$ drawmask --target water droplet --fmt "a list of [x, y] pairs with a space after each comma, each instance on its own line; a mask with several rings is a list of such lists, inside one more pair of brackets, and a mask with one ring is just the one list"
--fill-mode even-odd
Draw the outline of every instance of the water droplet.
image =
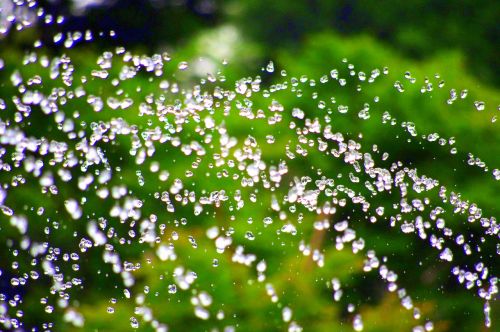
[[182, 71], [187, 70], [189, 68], [189, 64], [185, 61], [183, 61], [178, 64], [178, 69]]
[[483, 111], [485, 108], [485, 103], [482, 101], [475, 101], [474, 104], [475, 108], [479, 111]]
[[271, 60], [267, 65], [266, 67], [266, 71], [269, 73], [273, 73], [274, 71], [274, 64]]

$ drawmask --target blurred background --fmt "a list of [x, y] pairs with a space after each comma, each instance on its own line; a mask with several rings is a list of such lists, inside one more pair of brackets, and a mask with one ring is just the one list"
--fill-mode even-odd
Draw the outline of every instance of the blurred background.
[[[348, 118], [336, 122], [347, 135], [362, 133], [365, 140], [377, 144], [391, 156], [391, 161], [399, 160], [462, 194], [462, 199], [481, 205], [483, 216], [499, 216], [500, 184], [493, 170], [500, 167], [499, 95], [500, 1], [417, 1], [254, 0], [250, 1], [171, 0], [45, 0], [38, 4], [54, 17], [65, 16], [64, 22], [52, 25], [34, 24], [34, 28], [5, 34], [0, 42], [0, 56], [7, 66], [0, 73], [0, 97], [8, 102], [15, 90], [10, 84], [10, 75], [35, 40], [42, 41], [46, 53], [54, 55], [66, 52], [79, 62], [75, 72], [85, 72], [95, 67], [95, 60], [104, 51], [121, 45], [136, 53], [169, 52], [173, 57], [195, 63], [202, 57], [205, 62], [189, 76], [176, 78], [188, 85], [211, 70], [216, 71], [226, 60], [230, 65], [223, 69], [229, 83], [243, 77], [263, 74], [261, 70], [272, 60], [278, 74], [283, 68], [292, 76], [306, 75], [316, 78], [340, 66], [344, 57], [358, 69], [391, 68], [386, 83], [367, 90], [366, 95], [381, 98], [376, 118], [364, 123]], [[253, 232], [261, 236], [250, 243], [243, 237], [250, 225], [234, 225], [235, 234], [248, 250], [266, 259], [269, 277], [279, 290], [280, 305], [293, 307], [295, 319], [308, 331], [351, 331], [352, 314], [345, 309], [352, 302], [363, 316], [364, 331], [408, 331], [414, 326], [413, 313], [402, 308], [397, 294], [388, 292], [376, 272], [362, 272], [363, 256], [334, 249], [335, 235], [329, 232], [319, 236], [304, 225], [299, 239], [282, 239], [254, 224]], [[227, 313], [225, 319], [205, 321], [194, 319], [188, 293], [168, 294], [159, 270], [173, 268], [169, 263], [157, 263], [156, 269], [141, 269], [135, 289], [148, 286], [150, 295], [146, 301], [160, 321], [167, 322], [172, 331], [204, 331], [216, 326], [231, 325], [242, 331], [286, 330], [280, 308], [266, 298], [264, 286], [255, 282], [254, 273], [239, 265], [221, 262], [216, 271], [207, 257], [216, 257], [215, 252], [197, 251], [186, 241], [175, 245], [187, 266], [198, 270], [197, 287], [209, 289], [216, 303], [222, 304]], [[382, 222], [370, 224], [359, 210], [339, 211], [332, 223], [348, 217], [358, 221], [356, 230], [379, 255], [388, 257], [389, 265], [425, 316], [433, 320], [435, 331], [485, 331], [482, 301], [450, 275], [451, 264], [440, 262], [434, 249], [415, 234], [403, 236], [398, 228], [391, 228]], [[85, 276], [85, 287], [78, 291], [78, 310], [86, 316], [85, 331], [119, 331], [129, 329], [134, 306], [132, 301], [124, 301], [119, 278], [103, 263], [99, 253], [85, 256], [80, 272]], [[52, 316], [35, 308], [44, 288], [9, 288], [9, 278], [20, 271], [11, 271], [8, 261], [17, 235], [5, 228], [1, 230], [0, 293], [27, 293], [24, 319], [28, 326], [51, 321], [58, 323], [56, 330], [71, 330], [62, 317]], [[63, 203], [52, 197], [49, 203], [34, 184], [9, 196], [11, 205], [37, 218], [31, 207], [45, 206], [45, 218], [61, 218], [57, 211]], [[401, 122], [414, 122], [420, 134], [438, 133], [447, 140], [456, 138], [456, 152], [450, 153], [452, 146], [410, 138], [403, 127], [383, 124], [378, 117], [387, 110]], [[340, 172], [347, 174], [347, 166], [313, 154], [304, 161], [290, 161], [290, 178], [306, 169], [321, 168], [326, 176], [334, 177]], [[109, 157], [122, 167], [123, 179], [138, 197], [149, 197], [158, 190], [156, 181], [146, 179], [145, 186], [138, 186], [135, 176], [137, 165], [121, 161], [118, 147]], [[65, 50], [53, 40], [55, 34], [86, 30], [101, 32], [116, 31], [114, 38], [96, 38], [90, 43], [82, 43]], [[442, 215], [453, 230], [480, 238], [485, 234], [480, 224], [466, 223], [466, 217], [447, 211]], [[300, 238], [309, 239], [327, 256], [325, 268], [319, 269], [297, 251]], [[485, 243], [481, 260], [491, 268], [491, 276], [499, 273], [498, 236]], [[298, 106], [312, 114], [318, 113], [317, 99], [298, 99], [292, 94], [279, 94], [280, 102], [288, 109]], [[176, 160], [170, 169], [171, 177], [182, 174], [193, 160], [167, 152], [156, 155], [160, 163]], [[340, 279], [347, 292], [339, 303], [334, 302], [326, 283], [334, 276]], [[201, 218], [178, 231], [181, 235], [202, 234], [210, 222]], [[60, 231], [50, 241], [70, 250], [71, 244], [66, 240], [79, 226], [72, 225]], [[407, 70], [419, 81], [414, 86], [408, 83], [404, 95], [395, 92], [391, 82], [402, 80]], [[259, 209], [243, 210], [238, 218], [260, 220], [270, 214], [268, 206]], [[444, 88], [433, 92], [432, 97], [422, 96], [420, 89], [426, 77], [437, 84], [443, 80]], [[349, 105], [360, 104], [356, 91], [335, 91], [335, 97]], [[148, 258], [142, 246], [121, 248], [127, 256], [143, 262]], [[492, 301], [493, 331], [500, 331], [499, 301]], [[450, 89], [467, 90], [467, 97], [449, 105]], [[477, 256], [457, 255], [455, 262], [474, 268]], [[38, 136], [50, 135], [52, 128], [48, 125], [25, 129]], [[377, 197], [374, 202], [389, 209], [399, 199], [392, 197]], [[5, 29], [16, 29], [6, 22], [10, 1], [0, 1]], [[240, 138], [249, 133], [244, 124], [228, 122]], [[151, 91], [145, 77], [137, 76], [136, 83], [144, 88], [138, 95], [144, 96]], [[274, 133], [279, 147], [294, 139], [288, 134]], [[252, 132], [257, 138], [273, 133], [273, 129], [256, 127]], [[89, 200], [86, 206], [89, 211], [104, 209], [99, 200]], [[313, 88], [326, 100], [333, 94], [330, 87]], [[211, 188], [211, 180], [200, 176], [195, 181], [201, 188]], [[114, 315], [106, 312], [111, 298], [118, 298]], [[105, 96], [107, 90], [96, 82], [88, 85]], [[144, 123], [136, 115], [122, 115], [132, 123]], [[485, 110], [477, 111], [473, 101], [485, 101]], [[270, 148], [266, 151], [275, 162], [281, 157]], [[264, 84], [272, 85], [279, 77], [264, 77]], [[82, 120], [90, 122], [96, 119], [82, 111]], [[12, 175], [0, 174], [1, 183], [9, 182]], [[305, 214], [305, 224], [314, 222], [316, 217]], [[44, 238], [40, 231], [33, 231], [32, 238]], [[238, 188], [228, 184], [226, 191], [231, 194]], [[266, 105], [266, 101], [255, 98], [255, 105]], [[144, 211], [155, 211], [155, 207], [146, 204]], [[142, 323], [140, 330], [151, 330], [151, 326]], [[3, 120], [12, 116], [5, 112], [1, 114]], [[70, 183], [62, 191], [71, 192]], [[183, 218], [181, 209], [174, 217]], [[123, 87], [132, 94], [133, 87]], [[200, 240], [199, 247], [209, 247]], [[408, 218], [419, 215], [415, 210]]]

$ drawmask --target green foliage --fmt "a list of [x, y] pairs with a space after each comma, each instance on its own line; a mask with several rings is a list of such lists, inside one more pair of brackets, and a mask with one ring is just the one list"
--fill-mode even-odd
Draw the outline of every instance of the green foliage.
[[[499, 182], [481, 168], [466, 165], [469, 151], [492, 167], [499, 167], [500, 157], [498, 122], [492, 122], [500, 102], [498, 90], [482, 82], [499, 82], [488, 70], [496, 60], [488, 47], [481, 47], [474, 57], [465, 59], [463, 54], [479, 48], [477, 43], [485, 43], [474, 34], [463, 34], [477, 24], [470, 19], [457, 19], [452, 8], [412, 1], [397, 9], [392, 3], [358, 2], [354, 5], [325, 1], [307, 2], [253, 1], [247, 3], [236, 17], [244, 35], [236, 37], [230, 53], [230, 64], [221, 68], [226, 79], [221, 85], [230, 85], [242, 75], [261, 75], [268, 90], [282, 82], [281, 70], [286, 70], [286, 78], [306, 76], [316, 82], [315, 86], [304, 85], [301, 92], [275, 91], [269, 98], [259, 94], [252, 97], [253, 108], [267, 110], [274, 98], [285, 107], [283, 123], [270, 127], [264, 119], [246, 123], [236, 116], [227, 117], [225, 124], [241, 145], [248, 134], [263, 139], [268, 135], [275, 135], [276, 143], [262, 146], [266, 164], [277, 164], [284, 157], [287, 145], [295, 147], [298, 138], [286, 128], [293, 119], [290, 110], [298, 106], [311, 117], [324, 118], [330, 109], [332, 130], [345, 133], [346, 139], [359, 137], [367, 148], [377, 143], [395, 161], [400, 160], [461, 194], [464, 198], [481, 206], [485, 215], [498, 215]], [[178, 232], [180, 240], [175, 242], [178, 261], [160, 261], [149, 244], [115, 245], [120, 253], [143, 267], [134, 274], [138, 281], [130, 290], [134, 294], [148, 290], [144, 300], [159, 321], [167, 322], [172, 330], [199, 331], [233, 325], [240, 331], [284, 330], [287, 325], [281, 319], [281, 307], [292, 305], [295, 319], [309, 331], [350, 331], [352, 316], [343, 309], [349, 302], [360, 306], [366, 331], [408, 331], [413, 325], [412, 312], [401, 308], [397, 295], [389, 292], [374, 272], [363, 273], [363, 256], [336, 250], [334, 232], [318, 232], [310, 226], [319, 217], [303, 209], [304, 220], [297, 225], [299, 237], [281, 233], [279, 222], [264, 228], [261, 220], [270, 215], [277, 221], [280, 217], [268, 207], [273, 195], [268, 191], [262, 191], [257, 202], [238, 212], [236, 221], [231, 207], [209, 208], [183, 226], [181, 218], [193, 212], [182, 206], [173, 214], [158, 209], [158, 200], [153, 194], [168, 189], [148, 169], [150, 162], [138, 167], [129, 153], [131, 142], [128, 138], [118, 138], [116, 144], [103, 146], [111, 164], [121, 167], [119, 179], [114, 178], [109, 185], [125, 184], [132, 194], [144, 200], [143, 215], [154, 213], [168, 227], [161, 241], [172, 242], [172, 231]], [[449, 273], [450, 265], [437, 261], [438, 252], [415, 235], [402, 237], [400, 229], [381, 222], [371, 224], [361, 209], [340, 210], [332, 224], [349, 216], [369, 247], [386, 257], [409, 293], [413, 295], [423, 314], [435, 321], [435, 331], [480, 330], [483, 325], [482, 302], [458, 285]], [[74, 191], [80, 172], [70, 181], [59, 185], [59, 195], [41, 192], [35, 177], [27, 177], [27, 185], [9, 190], [8, 205], [51, 228], [57, 222], [61, 228], [46, 235], [41, 227], [29, 227], [31, 241], [50, 243], [64, 252], [78, 252], [78, 244], [72, 241], [74, 232], [85, 233], [85, 223], [70, 218], [60, 197], [87, 198], [83, 214], [95, 219], [112, 207], [112, 202]], [[80, 311], [86, 317], [85, 330], [114, 331], [127, 330], [136, 305], [131, 301], [125, 301], [120, 279], [102, 259], [104, 249], [98, 248], [79, 263], [86, 284], [75, 292]], [[155, 117], [138, 116], [140, 104], [148, 95], [159, 95], [158, 80], [152, 81], [148, 75], [140, 73], [133, 79], [120, 83], [121, 94], [136, 101], [130, 109], [94, 112], [84, 98], [69, 100], [64, 108], [80, 115], [68, 114], [86, 134], [99, 122], [119, 117], [143, 130], [162, 125]], [[233, 240], [268, 263], [267, 280], [273, 282], [280, 297], [278, 307], [267, 299], [265, 284], [258, 282], [255, 270], [230, 262], [232, 253], [226, 252], [215, 267], [212, 261], [220, 256], [204, 232], [213, 225], [233, 230]], [[191, 290], [169, 294], [167, 285], [174, 283], [171, 272], [179, 264], [197, 272], [196, 289], [209, 290], [217, 309], [224, 309], [226, 319], [195, 320], [190, 302]], [[306, 157], [288, 161], [287, 183], [305, 172], [333, 177], [360, 192], [364, 189], [362, 180], [358, 185], [349, 184], [349, 167], [340, 161], [313, 151]], [[0, 73], [0, 96], [13, 108], [11, 97], [17, 93], [9, 82], [11, 73], [18, 68], [24, 78], [43, 73], [41, 91], [48, 94], [63, 82], [49, 79], [47, 70], [37, 65], [18, 66], [24, 52], [14, 47], [0, 48], [0, 57], [8, 64]], [[178, 48], [165, 71], [166, 76], [176, 72], [178, 61], [188, 60], [192, 65], [200, 55], [212, 61], [222, 61], [216, 47], [206, 47], [210, 42], [229, 33], [226, 27], [201, 32]], [[97, 50], [82, 46], [67, 51], [75, 66], [75, 77], [88, 76], [85, 91], [105, 98], [117, 97], [111, 80], [94, 79], [90, 74], [96, 67]], [[249, 188], [240, 188], [229, 179], [212, 180], [218, 171], [203, 161], [189, 183], [197, 194], [223, 189], [232, 197], [239, 188], [247, 197], [253, 191]], [[177, 149], [158, 145], [153, 159], [170, 172], [170, 178], [183, 177], [197, 156], [185, 156]], [[43, 115], [39, 108], [33, 108], [29, 126], [22, 124], [24, 130], [33, 136], [64, 140], [73, 145], [57, 128], [54, 117]], [[26, 325], [53, 320], [58, 328], [71, 330], [62, 317], [41, 313], [38, 308], [43, 286], [26, 289]], [[13, 254], [8, 242], [22, 240], [2, 216], [0, 231], [1, 269], [10, 269], [6, 264]], [[325, 266], [321, 269], [297, 251], [300, 239], [307, 239], [325, 254]], [[389, 73], [372, 84], [350, 76], [342, 58], [366, 73], [388, 66]], [[481, 227], [447, 211], [445, 218], [455, 231], [481, 236]], [[330, 20], [331, 26], [350, 33], [364, 31], [369, 27], [386, 39], [383, 43], [368, 36], [341, 37], [333, 32], [320, 32]], [[326, 283], [336, 276], [351, 292], [339, 303], [334, 302]], [[469, 5], [473, 17], [480, 17], [485, 31], [494, 24], [490, 11], [478, 5]], [[494, 267], [490, 274], [499, 275], [497, 249], [490, 245], [485, 253], [484, 262]], [[399, 194], [372, 196], [372, 204], [391, 209]], [[335, 79], [321, 84], [321, 77], [336, 68], [347, 81], [347, 88], [340, 88]], [[434, 132], [448, 140], [454, 136], [457, 142], [451, 146], [419, 139]], [[256, 71], [268, 55], [273, 58], [276, 68], [274, 75]], [[178, 73], [175, 77], [181, 87], [191, 86], [200, 76]], [[197, 123], [189, 123], [178, 136], [184, 141], [194, 140]], [[450, 89], [468, 89], [468, 96], [449, 105]], [[346, 28], [336, 20], [346, 14], [346, 7], [356, 19]], [[368, 101], [370, 105], [370, 120], [360, 121], [358, 113]], [[405, 122], [415, 123], [418, 135], [414, 138], [400, 125]], [[433, 92], [420, 92], [426, 77], [434, 84]], [[395, 125], [381, 120], [386, 110], [398, 121]], [[117, 220], [110, 220], [120, 234], [129, 229]], [[485, 101], [486, 109], [480, 113], [474, 109], [474, 101]], [[105, 313], [112, 297], [117, 300], [114, 314]], [[1, 172], [0, 183], [11, 183], [12, 174]], [[337, 105], [350, 105], [347, 115], [338, 114]], [[123, 66], [112, 66], [110, 77], [117, 77]], [[29, 273], [29, 261], [24, 261], [18, 273]], [[428, 194], [431, 201], [439, 199], [437, 187]], [[465, 264], [475, 263], [463, 254], [456, 259]], [[399, 79], [406, 92], [400, 93], [393, 85]], [[137, 181], [137, 170], [143, 171], [145, 185]], [[256, 241], [249, 241], [244, 235], [249, 231], [256, 235]], [[37, 207], [45, 207], [44, 217], [36, 217]], [[197, 239], [198, 250], [187, 240], [190, 235]], [[221, 120], [221, 106], [215, 109], [214, 119]], [[407, 71], [417, 80], [414, 84], [404, 77]], [[422, 8], [433, 15], [414, 15]], [[5, 111], [0, 116], [3, 121], [13, 117]], [[214, 86], [208, 82], [202, 89], [209, 92]], [[498, 316], [493, 316], [493, 327], [500, 324]], [[499, 312], [498, 303], [494, 302], [492, 312]], [[449, 154], [452, 146], [458, 149], [457, 154]], [[141, 324], [141, 330], [148, 331], [148, 324]], [[318, 107], [320, 101], [325, 101], [326, 108]], [[74, 82], [73, 90], [84, 83]], [[413, 218], [419, 213], [413, 212], [406, 218]], [[91, 169], [96, 176], [101, 169]], [[445, 87], [437, 88], [442, 79]], [[276, 188], [281, 193], [289, 188]]]
[[445, 50], [458, 50], [465, 55], [467, 72], [483, 81], [490, 82], [498, 86], [498, 72], [499, 64], [496, 49], [499, 33], [496, 14], [500, 8], [499, 3], [488, 1], [475, 1], [471, 0], [450, 2], [414, 0], [401, 2], [396, 0], [380, 2], [367, 0], [359, 1], [330, 1], [326, 0], [312, 1], [275, 1], [258, 0], [246, 2], [233, 1], [234, 22], [255, 39], [263, 43], [273, 50], [277, 44], [293, 48], [302, 48], [301, 43], [309, 34], [333, 30], [349, 36], [368, 33], [389, 44], [400, 53], [418, 59], [423, 59], [434, 56]]

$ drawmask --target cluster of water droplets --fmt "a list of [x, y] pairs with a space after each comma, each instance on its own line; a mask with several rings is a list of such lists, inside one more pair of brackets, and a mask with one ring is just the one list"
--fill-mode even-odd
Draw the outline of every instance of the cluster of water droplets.
[[[132, 301], [136, 309], [129, 315], [131, 329], [146, 324], [159, 331], [166, 331], [170, 322], [158, 320], [147, 300], [154, 287], [140, 282], [143, 269], [156, 274], [165, 292], [153, 296], [174, 296], [186, 291], [196, 319], [224, 321], [228, 314], [210, 292], [197, 284], [200, 275], [181, 241], [187, 241], [192, 250], [203, 250], [214, 269], [227, 264], [238, 264], [255, 272], [255, 280], [248, 280], [247, 288], [262, 283], [270, 302], [276, 304], [289, 331], [302, 331], [301, 322], [294, 318], [293, 302], [285, 305], [279, 299], [286, 289], [273, 283], [267, 275], [268, 263], [248, 242], [276, 251], [287, 238], [298, 238], [297, 251], [320, 269], [326, 264], [325, 246], [363, 256], [363, 273], [376, 272], [388, 291], [396, 293], [403, 308], [413, 311], [414, 331], [433, 331], [433, 323], [425, 317], [392, 269], [389, 257], [378, 255], [357, 231], [357, 223], [384, 223], [401, 231], [399, 236], [416, 236], [436, 250], [435, 256], [449, 266], [458, 283], [484, 300], [485, 325], [490, 327], [490, 302], [498, 296], [498, 278], [482, 260], [482, 248], [493, 243], [500, 255], [499, 226], [495, 217], [483, 215], [481, 207], [462, 198], [461, 194], [401, 161], [394, 160], [378, 146], [363, 143], [363, 134], [346, 133], [334, 123], [336, 118], [355, 114], [358, 121], [381, 121], [380, 125], [401, 126], [410, 137], [449, 147], [452, 156], [456, 139], [435, 133], [419, 135], [415, 123], [398, 121], [391, 113], [372, 110], [380, 98], [367, 99], [359, 110], [348, 104], [338, 104], [335, 96], [325, 99], [315, 92], [311, 95], [323, 117], [299, 106], [289, 108], [280, 103], [281, 93], [307, 99], [305, 90], [326, 84], [359, 92], [389, 73], [387, 68], [359, 71], [345, 59], [338, 69], [329, 70], [316, 81], [308, 76], [290, 77], [284, 69], [277, 75], [272, 61], [263, 70], [263, 76], [278, 75], [278, 83], [266, 87], [261, 76], [243, 78], [231, 84], [221, 72], [212, 73], [189, 86], [176, 80], [176, 75], [190, 70], [189, 62], [173, 60], [169, 54], [139, 55], [118, 47], [97, 57], [95, 68], [84, 73], [69, 55], [51, 56], [44, 53], [41, 41], [35, 41], [33, 49], [15, 64], [0, 59], [3, 75], [9, 74], [12, 94], [0, 98], [0, 199], [2, 240], [9, 252], [3, 252], [0, 278], [8, 278], [10, 291], [0, 294], [0, 326], [6, 329], [25, 328], [26, 312], [44, 311], [49, 316], [61, 313], [65, 323], [84, 328], [86, 319], [77, 306], [87, 286], [83, 273], [110, 274], [122, 295], [110, 299], [106, 312], [112, 316], [121, 301]], [[22, 30], [35, 24], [62, 24], [65, 19], [48, 16], [34, 1], [15, 1], [0, 30]], [[92, 32], [56, 33], [52, 42], [70, 50], [78, 41], [92, 41]], [[301, 169], [304, 160], [317, 155], [326, 160], [338, 160], [345, 167], [337, 173], [318, 168]], [[463, 222], [480, 223], [483, 230], [480, 238], [456, 231], [444, 215], [447, 211]], [[325, 284], [331, 290], [333, 303], [341, 301], [346, 291], [337, 275]], [[346, 304], [354, 331], [363, 331], [363, 317], [354, 303]], [[405, 85], [417, 83], [409, 72], [388, 87], [404, 94]], [[421, 94], [432, 93], [434, 87], [443, 88], [445, 83], [438, 77], [424, 80]], [[458, 252], [477, 261], [473, 268], [454, 262]], [[467, 164], [490, 170], [480, 158], [469, 152]], [[467, 91], [451, 90], [448, 105], [467, 97]], [[85, 267], [97, 259], [110, 267], [108, 272]], [[385, 195], [392, 200], [392, 206], [379, 205], [373, 198]], [[354, 220], [345, 211], [361, 210], [365, 220]], [[265, 231], [276, 235], [276, 244], [261, 240]], [[36, 327], [46, 330], [59, 328], [49, 320]], [[147, 87], [133, 84], [138, 75], [147, 77]], [[480, 112], [486, 107], [481, 100], [470, 102]], [[28, 193], [38, 192], [39, 200], [23, 195], [23, 190]], [[325, 233], [333, 234], [334, 242], [326, 244]], [[251, 213], [257, 209], [266, 215], [257, 219]], [[500, 180], [500, 170], [493, 169], [493, 180]], [[236, 325], [226, 325], [225, 332], [237, 329]], [[285, 132], [294, 138], [282, 143]], [[217, 270], [205, 278], [217, 278]], [[155, 192], [144, 192], [145, 184]], [[340, 77], [346, 68], [350, 76]], [[36, 287], [40, 290], [33, 294], [28, 290]]]

